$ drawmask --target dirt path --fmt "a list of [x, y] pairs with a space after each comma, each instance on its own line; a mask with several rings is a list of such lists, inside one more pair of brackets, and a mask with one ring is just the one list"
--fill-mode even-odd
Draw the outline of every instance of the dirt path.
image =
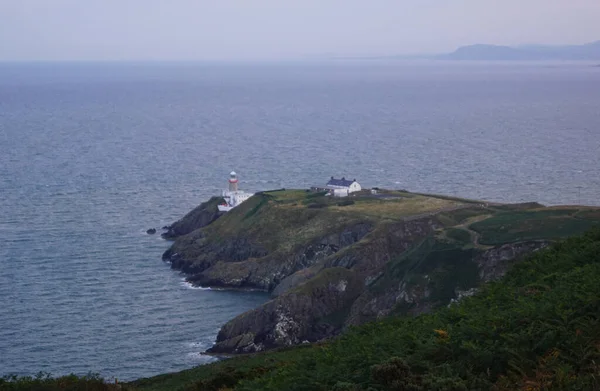
[[450, 212], [463, 209], [474, 208], [484, 208], [487, 206], [484, 204], [461, 204], [453, 206], [439, 209], [433, 211], [420, 214], [404, 217], [400, 220], [406, 221], [410, 221], [417, 220], [422, 218], [429, 217], [442, 213], [446, 212]]
[[471, 240], [476, 247], [482, 249], [488, 249], [494, 247], [492, 246], [483, 245], [479, 243], [480, 237], [479, 233], [469, 228], [470, 225], [484, 220], [491, 217], [491, 214], [487, 214], [483, 215], [480, 215], [472, 217], [468, 219], [464, 222], [459, 225], [452, 227], [455, 228], [462, 229], [467, 231], [471, 236]]

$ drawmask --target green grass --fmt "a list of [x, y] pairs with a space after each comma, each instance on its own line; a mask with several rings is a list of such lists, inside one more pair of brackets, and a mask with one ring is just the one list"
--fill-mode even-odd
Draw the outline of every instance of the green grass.
[[[267, 250], [271, 254], [277, 253], [282, 257], [319, 238], [341, 231], [345, 228], [360, 223], [367, 223], [375, 225], [392, 220], [397, 221], [410, 216], [432, 212], [457, 205], [455, 201], [416, 195], [399, 199], [383, 200], [367, 196], [342, 198], [325, 196], [323, 192], [318, 193], [301, 190], [291, 189], [259, 193], [203, 229], [210, 242], [219, 243], [231, 238], [243, 237]], [[185, 252], [191, 258], [195, 258], [194, 254]]]
[[150, 391], [189, 391], [193, 390], [208, 391], [224, 390], [235, 385], [242, 380], [247, 381], [262, 376], [267, 373], [305, 356], [315, 348], [312, 344], [293, 348], [281, 349], [271, 352], [237, 357], [233, 359], [225, 360], [214, 363], [175, 373], [161, 375], [137, 380], [126, 385], [127, 389]]
[[469, 227], [481, 234], [480, 244], [493, 245], [531, 240], [550, 239], [558, 239], [583, 233], [598, 224], [598, 220], [575, 218], [578, 209], [542, 209], [499, 213], [488, 219], [473, 224]]
[[465, 244], [465, 245], [471, 243], [471, 234], [466, 230], [459, 228], [449, 228], [444, 231], [446, 236], [450, 239], [451, 239], [457, 242]]
[[[476, 250], [469, 248], [463, 248], [464, 243], [452, 243], [441, 241], [434, 236], [430, 236], [411, 249], [389, 262], [383, 274], [376, 280], [371, 283], [370, 290], [375, 293], [387, 292], [402, 281], [407, 281], [406, 289], [417, 288], [430, 290], [428, 299], [434, 305], [444, 304], [454, 296], [454, 288], [465, 289], [478, 285], [478, 267], [471, 261]], [[402, 312], [396, 309], [396, 313]]]
[[575, 215], [576, 218], [591, 220], [596, 221], [600, 221], [600, 210], [596, 209], [584, 209]]
[[439, 217], [443, 220], [444, 224], [447, 226], [457, 225], [462, 223], [473, 217], [485, 214], [489, 214], [491, 212], [485, 209], [479, 208], [467, 208], [463, 209], [460, 209], [453, 211], [441, 213]]
[[521, 211], [526, 210], [539, 209], [544, 207], [543, 205], [536, 202], [528, 202], [524, 203], [508, 204], [498, 205], [494, 205], [492, 208], [499, 211]]

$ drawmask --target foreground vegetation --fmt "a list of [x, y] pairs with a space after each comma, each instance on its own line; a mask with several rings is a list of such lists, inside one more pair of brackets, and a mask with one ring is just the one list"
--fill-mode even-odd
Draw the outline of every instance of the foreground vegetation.
[[72, 375], [53, 378], [47, 373], [40, 372], [35, 376], [20, 377], [14, 376], [7, 376], [0, 379], [0, 390], [5, 391], [75, 391], [83, 390], [90, 391], [111, 391], [120, 389], [119, 384], [109, 384], [96, 374], [92, 374], [85, 376], [78, 376]]
[[[138, 390], [342, 390], [349, 391], [406, 390], [600, 390], [600, 258], [600, 230], [596, 229], [582, 236], [569, 239], [532, 255], [514, 267], [501, 281], [485, 285], [478, 294], [430, 314], [413, 317], [395, 317], [357, 327], [332, 342], [305, 346], [235, 358], [177, 373], [143, 379], [124, 385], [121, 389]], [[0, 390], [112, 390], [117, 386], [104, 384], [97, 378], [66, 377], [57, 379], [6, 379], [0, 382]]]

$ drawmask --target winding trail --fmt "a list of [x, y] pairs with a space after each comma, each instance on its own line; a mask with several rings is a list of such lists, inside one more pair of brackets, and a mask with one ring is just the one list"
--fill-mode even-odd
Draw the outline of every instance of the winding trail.
[[[461, 204], [453, 206], [439, 209], [433, 211], [420, 214], [404, 217], [400, 220], [407, 221], [411, 221], [419, 219], [426, 217], [430, 217], [438, 214], [446, 212], [450, 212], [463, 209], [475, 208], [479, 208], [483, 209], [487, 208], [487, 204]], [[490, 215], [485, 215], [488, 216]]]
[[471, 240], [476, 247], [484, 250], [492, 248], [494, 246], [483, 245], [479, 242], [481, 235], [477, 232], [469, 228], [470, 225], [484, 220], [491, 217], [491, 214], [486, 214], [482, 215], [478, 215], [468, 219], [464, 222], [459, 225], [452, 227], [455, 228], [462, 229], [467, 231], [471, 236]]

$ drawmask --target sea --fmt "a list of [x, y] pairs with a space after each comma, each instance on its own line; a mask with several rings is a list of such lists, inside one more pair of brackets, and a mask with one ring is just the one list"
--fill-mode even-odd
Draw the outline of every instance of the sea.
[[[478, 63], [378, 60], [335, 60], [265, 63], [0, 63], [0, 375], [32, 375], [41, 371], [55, 375], [97, 373], [109, 379], [128, 380], [181, 370], [216, 360], [200, 353], [213, 344], [221, 324], [269, 299], [265, 293], [194, 289], [160, 257], [171, 243], [160, 238], [161, 229], [225, 188], [228, 172], [235, 170], [240, 176], [240, 188], [249, 191], [322, 185], [332, 176], [356, 179], [364, 187], [379, 187], [458, 196], [494, 201], [600, 205], [600, 66], [587, 63]], [[148, 228], [158, 228], [156, 236], [145, 233]]]

